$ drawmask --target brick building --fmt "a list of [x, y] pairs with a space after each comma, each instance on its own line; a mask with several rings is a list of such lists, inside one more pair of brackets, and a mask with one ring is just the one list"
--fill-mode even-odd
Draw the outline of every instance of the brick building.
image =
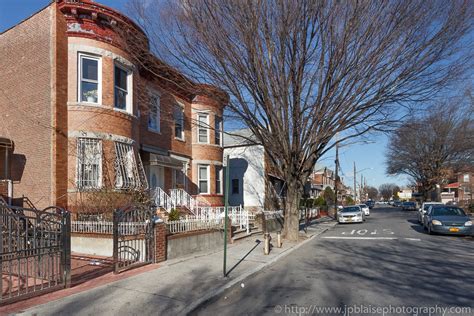
[[335, 175], [333, 171], [326, 167], [322, 166], [316, 165], [313, 172], [310, 176], [306, 185], [306, 190], [311, 198], [315, 198], [319, 197], [322, 192], [329, 186], [333, 191], [335, 188]]
[[[83, 194], [107, 189], [116, 194], [146, 188], [160, 188], [167, 192], [174, 188], [182, 190], [210, 205], [222, 205], [223, 198], [222, 163], [223, 158], [222, 137], [222, 118], [226, 95], [214, 87], [194, 83], [168, 66], [157, 76], [140, 66], [126, 48], [126, 40], [118, 30], [127, 28], [144, 37], [142, 45], [146, 51], [148, 46], [143, 31], [128, 18], [117, 11], [90, 0], [57, 0], [17, 25], [0, 34], [0, 114], [2, 122], [0, 126], [0, 138], [10, 140], [15, 146], [9, 152], [9, 172], [3, 178], [13, 181], [13, 196], [27, 196], [38, 208], [56, 204], [74, 210]], [[0, 163], [6, 166], [3, 157]]]

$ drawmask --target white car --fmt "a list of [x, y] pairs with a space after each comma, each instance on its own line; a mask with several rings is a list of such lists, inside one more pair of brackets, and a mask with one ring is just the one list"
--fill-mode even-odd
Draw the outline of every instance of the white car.
[[345, 207], [337, 213], [338, 217], [338, 222], [341, 223], [348, 223], [361, 222], [365, 221], [365, 217], [364, 213], [360, 207], [356, 205], [354, 206], [349, 206]]
[[428, 211], [430, 206], [435, 205], [441, 205], [444, 203], [438, 202], [424, 202], [421, 207], [418, 211], [418, 222], [423, 225], [424, 223], [424, 217], [427, 212]]
[[363, 212], [365, 216], [370, 216], [370, 211], [369, 207], [365, 204], [360, 204], [356, 205], [359, 206]]

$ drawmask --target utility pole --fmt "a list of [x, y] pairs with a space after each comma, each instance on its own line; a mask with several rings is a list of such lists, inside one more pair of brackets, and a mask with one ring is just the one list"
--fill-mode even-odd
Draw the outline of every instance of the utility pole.
[[354, 181], [353, 185], [354, 195], [354, 203], [356, 203], [357, 196], [356, 185], [356, 165], [354, 160], [353, 170], [354, 174]]
[[224, 229], [224, 246], [223, 267], [223, 273], [224, 277], [227, 277], [227, 269], [226, 265], [227, 261], [227, 242], [228, 232], [227, 234], [228, 229], [231, 229], [231, 227], [229, 228], [227, 224], [228, 224], [228, 206], [229, 186], [230, 182], [229, 175], [230, 163], [229, 159], [229, 155], [226, 156], [225, 183], [225, 191], [224, 200], [225, 204]]

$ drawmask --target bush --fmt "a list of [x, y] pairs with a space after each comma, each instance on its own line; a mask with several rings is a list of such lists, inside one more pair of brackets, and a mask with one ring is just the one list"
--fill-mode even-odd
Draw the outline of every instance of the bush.
[[179, 211], [178, 210], [173, 208], [170, 212], [168, 216], [168, 220], [170, 221], [174, 221], [179, 220], [181, 216], [180, 215]]
[[317, 206], [326, 206], [327, 204], [325, 199], [321, 196], [320, 196], [314, 200], [314, 204], [312, 205]]

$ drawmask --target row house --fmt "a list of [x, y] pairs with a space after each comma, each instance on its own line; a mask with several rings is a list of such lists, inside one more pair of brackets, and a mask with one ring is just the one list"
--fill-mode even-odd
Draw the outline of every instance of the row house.
[[306, 190], [309, 194], [310, 198], [315, 198], [319, 197], [322, 192], [328, 187], [334, 190], [335, 186], [335, 172], [326, 167], [316, 165], [313, 172], [310, 176], [306, 185]]
[[148, 42], [144, 33], [133, 21], [117, 11], [90, 0], [56, 0], [27, 19], [0, 34], [0, 113], [1, 119], [0, 132], [1, 180], [13, 182], [12, 197], [28, 197], [38, 208], [56, 204], [74, 211], [84, 200], [84, 194], [96, 197], [99, 191], [126, 196], [131, 192], [148, 188], [169, 193], [171, 189], [180, 190], [207, 205], [223, 205], [223, 122], [222, 117], [227, 97], [225, 93], [214, 87], [193, 82], [172, 68], [162, 63], [148, 51], [151, 64], [164, 66], [151, 70], [140, 65], [126, 44], [128, 40], [120, 30], [133, 30], [125, 34], [137, 34], [142, 49], [148, 50]]
[[443, 202], [454, 202], [458, 203], [463, 206], [469, 205], [473, 201], [474, 185], [474, 172], [467, 171], [456, 173], [450, 183], [444, 186], [441, 193], [441, 197]]

